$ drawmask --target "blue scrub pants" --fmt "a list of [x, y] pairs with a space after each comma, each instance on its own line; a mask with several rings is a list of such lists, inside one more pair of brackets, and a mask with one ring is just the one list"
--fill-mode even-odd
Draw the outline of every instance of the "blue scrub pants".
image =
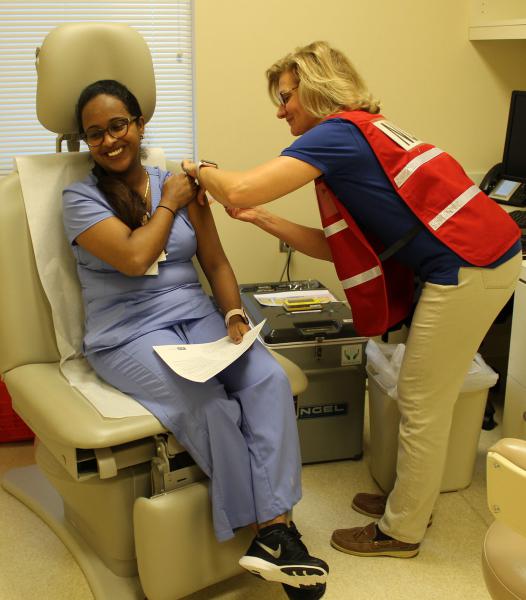
[[222, 316], [215, 312], [203, 318], [179, 323], [168, 329], [153, 331], [119, 347], [94, 353], [86, 358], [100, 377], [123, 392], [131, 396], [158, 418], [186, 449], [210, 480], [210, 491], [215, 532], [219, 541], [230, 539], [235, 529], [256, 522], [265, 522], [290, 510], [301, 498], [301, 464], [297, 426], [290, 386], [286, 374], [259, 341], [226, 369], [205, 383], [198, 383], [187, 380], [174, 373], [153, 350], [154, 345], [209, 342], [225, 336], [226, 331]]

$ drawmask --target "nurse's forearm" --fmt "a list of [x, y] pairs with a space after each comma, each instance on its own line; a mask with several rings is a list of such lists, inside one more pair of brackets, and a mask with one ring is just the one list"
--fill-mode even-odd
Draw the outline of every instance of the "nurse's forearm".
[[332, 261], [332, 257], [328, 243], [322, 230], [301, 225], [285, 219], [267, 211], [259, 210], [256, 217], [252, 222], [263, 230], [277, 237], [300, 252], [317, 259]]
[[246, 172], [228, 171], [211, 167], [200, 168], [199, 181], [215, 200], [227, 207], [253, 207], [261, 205], [281, 197], [285, 192], [274, 185], [271, 179], [265, 179], [262, 174], [257, 168]]
[[185, 167], [192, 176], [197, 176], [200, 182], [216, 200], [227, 207], [240, 208], [255, 207], [286, 195], [300, 188], [313, 180], [321, 174], [319, 170], [309, 164], [288, 156], [280, 156], [246, 171], [227, 171], [209, 166], [201, 166], [198, 174], [196, 165], [188, 161], [182, 161]]
[[200, 168], [199, 177], [199, 181], [206, 189], [215, 200], [228, 207], [236, 206], [240, 193], [243, 188], [243, 172], [219, 170], [212, 167]]

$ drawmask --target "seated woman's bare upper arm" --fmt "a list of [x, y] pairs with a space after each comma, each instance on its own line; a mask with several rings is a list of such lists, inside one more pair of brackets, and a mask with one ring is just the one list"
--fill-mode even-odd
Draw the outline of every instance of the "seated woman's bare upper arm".
[[76, 237], [75, 242], [96, 257], [111, 265], [121, 272], [126, 272], [129, 261], [128, 251], [129, 249], [127, 245], [132, 230], [122, 221], [116, 217], [109, 217], [98, 222], [87, 229]]
[[208, 275], [214, 269], [228, 261], [224, 252], [216, 226], [212, 214], [211, 209], [209, 205], [202, 206], [195, 202], [188, 205], [188, 215], [196, 233], [197, 245], [197, 256], [203, 270]]

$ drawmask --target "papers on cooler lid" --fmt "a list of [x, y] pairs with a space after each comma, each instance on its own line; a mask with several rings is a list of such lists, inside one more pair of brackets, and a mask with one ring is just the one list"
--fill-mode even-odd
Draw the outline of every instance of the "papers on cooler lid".
[[254, 294], [254, 298], [263, 306], [281, 306], [288, 300], [299, 300], [303, 299], [311, 301], [312, 303], [323, 304], [331, 302], [339, 302], [328, 289], [322, 289], [320, 290], [300, 290], [271, 293]]
[[175, 373], [189, 380], [197, 382], [205, 382], [228, 366], [243, 354], [255, 341], [265, 321], [264, 320], [245, 334], [240, 344], [233, 343], [228, 336], [212, 342], [200, 344], [184, 344], [153, 346], [154, 350]]

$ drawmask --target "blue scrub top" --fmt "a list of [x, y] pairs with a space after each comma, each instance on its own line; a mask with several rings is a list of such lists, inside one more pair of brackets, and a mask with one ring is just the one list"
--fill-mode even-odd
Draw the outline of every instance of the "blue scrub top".
[[[200, 285], [197, 273], [191, 261], [197, 246], [195, 233], [185, 208], [177, 212], [166, 246], [167, 261], [159, 263], [159, 275], [132, 277], [125, 275], [76, 244], [75, 238], [90, 227], [116, 214], [96, 186], [96, 177], [92, 173], [84, 180], [71, 185], [63, 191], [63, 217], [66, 234], [75, 255], [85, 308], [85, 326], [84, 349], [85, 354], [119, 346], [150, 332], [168, 327], [180, 321], [204, 317], [217, 310]], [[163, 183], [170, 173], [148, 166], [152, 198], [152, 211], [160, 202]]]
[[[358, 128], [346, 119], [331, 119], [322, 122], [304, 134], [283, 151], [282, 155], [296, 158], [314, 166], [321, 171], [327, 184], [363, 231], [373, 234], [387, 247], [399, 240], [415, 226], [419, 221], [394, 189], [371, 148]], [[444, 285], [458, 285], [458, 269], [463, 266], [473, 266], [462, 259], [434, 236], [422, 224], [422, 229], [409, 244], [396, 253], [397, 260], [411, 267], [421, 280]], [[521, 249], [519, 241], [498, 260], [488, 266], [495, 267], [515, 255]]]

